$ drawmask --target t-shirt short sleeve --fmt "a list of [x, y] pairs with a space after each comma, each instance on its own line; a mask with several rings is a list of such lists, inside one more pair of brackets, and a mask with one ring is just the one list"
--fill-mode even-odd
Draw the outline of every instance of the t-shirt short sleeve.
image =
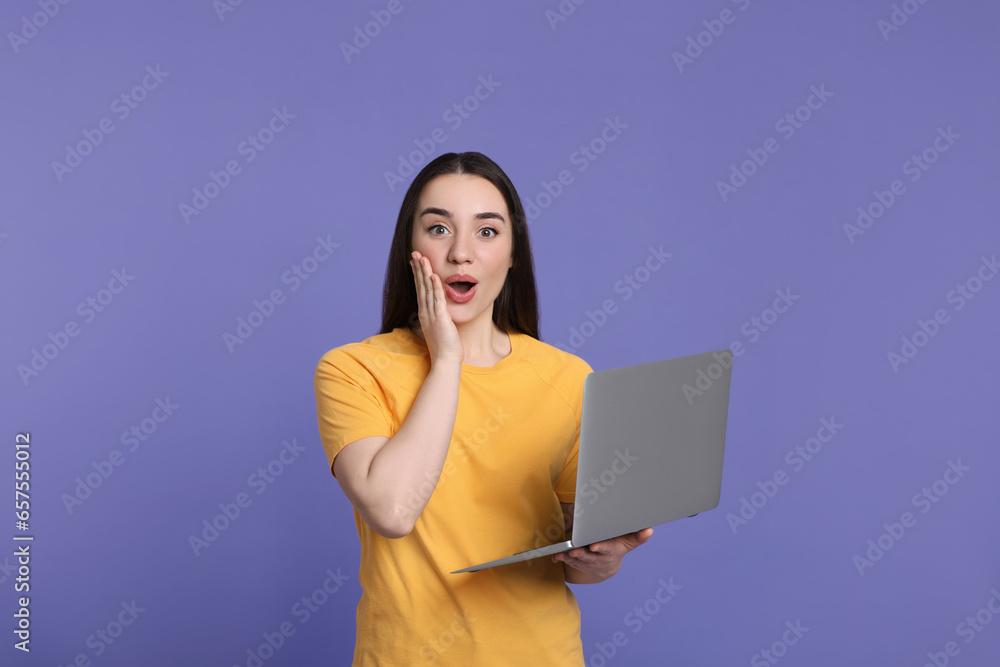
[[561, 503], [574, 503], [575, 499], [580, 432], [579, 421], [578, 422], [573, 443], [564, 467], [556, 484], [555, 491], [557, 497]]
[[560, 503], [574, 503], [575, 499], [582, 412], [584, 383], [586, 376], [593, 372], [592, 367], [581, 358], [576, 357], [576, 378], [577, 382], [569, 399], [575, 410], [576, 427], [571, 447], [564, 466], [556, 485], [555, 491]]
[[388, 407], [383, 404], [384, 394], [376, 391], [370, 373], [356, 360], [338, 348], [325, 353], [318, 363], [314, 377], [314, 382], [320, 438], [329, 462], [332, 475], [334, 458], [346, 445], [364, 437], [380, 435], [388, 437], [392, 436]]

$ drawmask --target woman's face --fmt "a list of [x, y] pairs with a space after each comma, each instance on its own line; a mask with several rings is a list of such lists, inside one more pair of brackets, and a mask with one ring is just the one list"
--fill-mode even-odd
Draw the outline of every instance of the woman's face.
[[[418, 200], [411, 239], [412, 249], [427, 257], [433, 271], [445, 284], [445, 292], [449, 313], [456, 324], [471, 321], [485, 312], [492, 318], [494, 300], [498, 297], [512, 263], [512, 233], [510, 216], [503, 197], [494, 185], [482, 177], [468, 174], [446, 174], [434, 178], [426, 184]], [[475, 284], [472, 289], [462, 292], [462, 285], [453, 288], [447, 284], [449, 277], [465, 273]]]

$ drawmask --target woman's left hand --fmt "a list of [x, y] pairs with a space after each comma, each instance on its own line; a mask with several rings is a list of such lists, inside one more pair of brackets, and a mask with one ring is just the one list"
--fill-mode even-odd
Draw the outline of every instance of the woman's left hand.
[[567, 580], [571, 583], [596, 583], [604, 580], [615, 574], [621, 567], [622, 559], [625, 554], [648, 541], [654, 532], [651, 527], [636, 532], [623, 535], [558, 554], [552, 557], [554, 562], [562, 561], [567, 566], [588, 575], [575, 580], [568, 573]]

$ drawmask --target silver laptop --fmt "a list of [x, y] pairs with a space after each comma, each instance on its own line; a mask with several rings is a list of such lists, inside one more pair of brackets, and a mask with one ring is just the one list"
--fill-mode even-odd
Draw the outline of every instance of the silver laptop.
[[451, 572], [464, 573], [551, 555], [710, 510], [719, 505], [733, 355], [729, 349], [595, 372], [585, 378], [572, 539]]

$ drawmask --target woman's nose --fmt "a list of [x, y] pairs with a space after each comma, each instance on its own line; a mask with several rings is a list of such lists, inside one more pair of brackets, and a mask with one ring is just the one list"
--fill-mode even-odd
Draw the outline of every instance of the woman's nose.
[[471, 241], [463, 238], [456, 238], [452, 244], [449, 253], [449, 260], [457, 262], [463, 262], [468, 260], [471, 254]]

